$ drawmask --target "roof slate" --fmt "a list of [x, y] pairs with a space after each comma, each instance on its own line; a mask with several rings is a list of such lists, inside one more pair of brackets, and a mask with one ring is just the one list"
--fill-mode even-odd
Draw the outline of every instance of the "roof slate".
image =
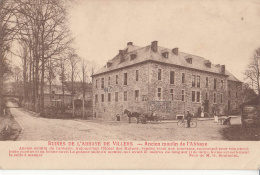
[[[228, 80], [229, 79], [233, 81], [238, 81], [240, 82], [237, 78], [228, 71], [226, 70], [224, 75], [221, 71], [221, 66], [218, 64], [211, 64], [211, 67], [206, 66], [205, 63], [210, 61], [202, 57], [182, 52], [179, 51], [177, 55], [172, 52], [172, 49], [169, 49], [164, 47], [158, 46], [157, 52], [152, 51], [151, 49], [151, 45], [145, 46], [146, 47], [141, 47], [134, 45], [128, 45], [124, 50], [125, 55], [124, 53], [123, 61], [122, 62], [119, 54], [118, 54], [112, 59], [108, 62], [112, 63], [108, 68], [107, 65], [106, 65], [97, 71], [93, 76], [104, 73], [136, 64], [151, 60], [156, 61], [163, 63], [168, 64], [179, 66], [187, 68], [199, 70], [208, 72], [215, 73], [228, 76]], [[168, 58], [163, 57], [161, 53], [168, 52]], [[135, 59], [131, 60], [130, 57], [133, 53], [137, 55]], [[186, 59], [188, 58], [192, 58], [192, 64], [188, 63]]]

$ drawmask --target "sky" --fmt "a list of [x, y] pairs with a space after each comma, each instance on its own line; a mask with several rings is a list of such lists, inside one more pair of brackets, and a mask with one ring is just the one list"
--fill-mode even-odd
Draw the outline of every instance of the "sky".
[[245, 70], [250, 58], [256, 48], [260, 47], [260, 1], [256, 0], [215, 1], [197, 0], [190, 1], [188, 0], [157, 0], [159, 1], [149, 0], [78, 0], [70, 10], [70, 27], [75, 39], [75, 45], [79, 55], [87, 60], [96, 62], [101, 66], [105, 65], [107, 61], [113, 58], [118, 52], [118, 50], [125, 48], [128, 41], [130, 41], [139, 46], [148, 46], [152, 41], [157, 40], [159, 46], [170, 48], [178, 47], [179, 51], [200, 56], [210, 60], [214, 64], [224, 64], [228, 70], [240, 80], [244, 81], [243, 71]]

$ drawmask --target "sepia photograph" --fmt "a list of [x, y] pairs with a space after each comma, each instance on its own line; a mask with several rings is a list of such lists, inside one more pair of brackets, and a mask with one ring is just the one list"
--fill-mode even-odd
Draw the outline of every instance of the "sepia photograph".
[[7, 141], [103, 140], [145, 141], [180, 140], [203, 141], [260, 141], [260, 136], [260, 29], [260, 1], [166, 1], [108, 1], [76, 0], [1, 0], [0, 7], [0, 141]]
[[234, 169], [253, 170], [260, 169], [260, 49], [260, 0], [230, 0], [226, 1], [190, 0], [76, 0], [0, 0], [0, 169], [89, 169], [124, 170], [137, 169], [141, 170], [166, 169]]

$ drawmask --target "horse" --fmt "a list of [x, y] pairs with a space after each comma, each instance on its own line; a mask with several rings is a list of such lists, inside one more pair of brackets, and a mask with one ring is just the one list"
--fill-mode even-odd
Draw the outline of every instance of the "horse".
[[139, 119], [141, 116], [141, 114], [137, 112], [132, 112], [126, 109], [124, 110], [124, 114], [128, 114], [127, 115], [129, 119], [129, 125], [131, 122], [131, 117], [135, 117], [137, 120], [137, 125], [139, 123]]

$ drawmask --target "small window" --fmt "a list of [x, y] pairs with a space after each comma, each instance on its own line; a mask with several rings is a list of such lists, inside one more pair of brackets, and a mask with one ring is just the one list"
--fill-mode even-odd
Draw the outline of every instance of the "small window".
[[165, 58], [168, 58], [169, 54], [168, 52], [164, 52], [163, 54], [162, 52], [162, 56]]
[[111, 81], [109, 76], [108, 79], [108, 86], [110, 86], [110, 81]]
[[118, 75], [116, 75], [116, 84], [118, 84]]
[[174, 84], [174, 78], [175, 74], [174, 71], [170, 71], [170, 84]]
[[101, 87], [103, 90], [104, 86], [104, 78], [102, 78], [101, 81]]
[[130, 58], [131, 57], [130, 59], [132, 60], [136, 58], [138, 56], [135, 54], [131, 54]]
[[216, 104], [217, 97], [216, 96], [216, 92], [215, 94], [214, 92], [213, 97], [214, 104]]
[[136, 81], [138, 81], [139, 77], [139, 72], [140, 71], [136, 70]]
[[197, 87], [200, 87], [200, 76], [197, 76]]
[[182, 73], [182, 83], [185, 83], [185, 73]]
[[54, 95], [52, 95], [52, 99], [54, 99]]
[[161, 80], [161, 74], [162, 70], [160, 69], [158, 69], [158, 80]]
[[183, 89], [181, 92], [181, 99], [184, 103], [185, 97], [185, 91]]
[[223, 94], [220, 94], [220, 101], [222, 105], [223, 102]]
[[108, 102], [111, 102], [111, 93], [108, 93]]
[[208, 93], [206, 91], [205, 96], [205, 100], [208, 100]]
[[214, 79], [214, 88], [216, 91], [217, 87], [217, 79]]
[[96, 93], [95, 98], [95, 103], [98, 103], [98, 95]]
[[118, 102], [118, 92], [115, 92], [115, 101]]
[[208, 80], [209, 80], [207, 76], [206, 78], [206, 87], [208, 87]]
[[127, 73], [124, 73], [124, 85], [127, 85]]
[[237, 99], [238, 95], [238, 92], [236, 90], [236, 95], [235, 95]]
[[192, 87], [195, 87], [196, 83], [196, 76], [194, 75], [192, 75]]
[[158, 88], [157, 94], [158, 100], [161, 100], [162, 96], [162, 93], [161, 88]]
[[101, 102], [104, 102], [104, 94], [101, 94]]
[[124, 91], [124, 101], [127, 101], [127, 91]]
[[174, 97], [174, 91], [175, 90], [171, 89], [170, 90], [171, 101], [173, 101]]
[[197, 91], [197, 102], [200, 102], [200, 91]]
[[98, 79], [96, 79], [96, 88], [98, 88]]
[[138, 102], [139, 98], [139, 90], [135, 90], [135, 100], [137, 100]]
[[192, 58], [187, 58], [186, 61], [191, 64], [192, 64]]
[[195, 91], [192, 91], [192, 102], [195, 102]]

